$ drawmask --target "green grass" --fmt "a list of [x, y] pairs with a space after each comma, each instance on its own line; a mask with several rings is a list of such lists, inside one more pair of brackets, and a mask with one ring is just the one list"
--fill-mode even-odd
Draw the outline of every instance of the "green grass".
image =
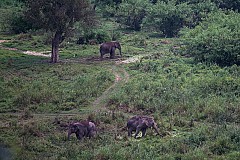
[[152, 112], [156, 111], [162, 114], [166, 115], [173, 112], [189, 119], [194, 119], [199, 120], [203, 119], [212, 122], [220, 123], [225, 122], [239, 122], [239, 103], [240, 87], [239, 68], [238, 66], [234, 66], [226, 68], [221, 68], [215, 65], [209, 66], [202, 64], [193, 64], [191, 59], [174, 56], [164, 56], [157, 59], [149, 59], [149, 57], [143, 58], [140, 62], [129, 65], [127, 69], [131, 75], [131, 80], [109, 99], [119, 105], [124, 105], [132, 108], [132, 110], [138, 109], [148, 110]]
[[[166, 44], [160, 42], [164, 39], [153, 38], [143, 34], [132, 36], [128, 34], [121, 38], [124, 59], [137, 55], [144, 55], [138, 63], [115, 65], [113, 61], [87, 61], [83, 58], [98, 57], [98, 45], [84, 45], [80, 46], [73, 43], [63, 43], [60, 53], [60, 57], [63, 61], [57, 64], [50, 64], [48, 58], [25, 55], [19, 52], [0, 49], [0, 143], [11, 150], [15, 159], [92, 159], [96, 160], [113, 159], [147, 159], [225, 159], [240, 159], [240, 133], [239, 122], [240, 116], [239, 111], [240, 70], [239, 66], [235, 66], [222, 68], [215, 65], [197, 64], [190, 58], [175, 55], [168, 50], [179, 42], [179, 39], [166, 39], [172, 43]], [[136, 139], [127, 137], [127, 132], [123, 129], [130, 115], [143, 114], [154, 116], [162, 136], [156, 136], [153, 130], [149, 129], [145, 138]], [[66, 140], [67, 128], [62, 126], [72, 121], [85, 119], [88, 117], [97, 122], [98, 134], [94, 139], [85, 139], [80, 142], [73, 135], [70, 142]], [[91, 111], [92, 103], [108, 88], [114, 84], [115, 77], [112, 73], [116, 72], [124, 78], [123, 68], [129, 73], [129, 80], [125, 83], [120, 83], [110, 90], [105, 102], [110, 112], [101, 111], [97, 112]], [[5, 46], [18, 48], [22, 50], [36, 50], [41, 51], [48, 50], [49, 46], [40, 41], [34, 46], [30, 46], [42, 37], [34, 37], [30, 39], [5, 43]], [[144, 39], [147, 43], [146, 47], [140, 46]], [[57, 115], [61, 113], [66, 113], [66, 115]]]
[[101, 94], [113, 81], [113, 76], [104, 65], [99, 64], [99, 66], [91, 66], [87, 64], [73, 63], [62, 63], [54, 65], [49, 63], [45, 59], [37, 57], [24, 55], [20, 53], [16, 53], [12, 51], [6, 51], [0, 50], [1, 54], [1, 75], [0, 79], [1, 87], [1, 96], [3, 100], [0, 103], [1, 112], [24, 110], [25, 108], [37, 112], [45, 112], [67, 110], [75, 108], [79, 109], [79, 108], [88, 106], [94, 99], [101, 95]]

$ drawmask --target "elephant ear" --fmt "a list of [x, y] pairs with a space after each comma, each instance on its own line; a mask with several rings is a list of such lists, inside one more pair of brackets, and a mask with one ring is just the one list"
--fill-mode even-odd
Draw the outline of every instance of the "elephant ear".
[[148, 120], [144, 120], [143, 122], [147, 127], [151, 127], [152, 125], [152, 123]]
[[155, 123], [154, 119], [150, 118], [148, 120], [147, 118], [148, 127], [153, 127]]

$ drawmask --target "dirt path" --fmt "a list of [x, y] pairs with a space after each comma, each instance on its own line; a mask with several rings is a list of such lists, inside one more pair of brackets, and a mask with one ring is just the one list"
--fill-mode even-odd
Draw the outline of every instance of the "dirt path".
[[[117, 64], [115, 64], [109, 69], [114, 75], [115, 76], [115, 80], [113, 84], [104, 91], [101, 96], [100, 96], [93, 101], [90, 106], [89, 106], [80, 112], [79, 111], [78, 109], [74, 109], [69, 111], [63, 111], [59, 113], [36, 113], [30, 114], [34, 117], [36, 118], [38, 117], [45, 118], [49, 119], [48, 118], [52, 119], [58, 117], [72, 117], [81, 116], [81, 118], [88, 118], [87, 117], [88, 115], [94, 113], [98, 114], [99, 113], [110, 113], [111, 115], [111, 111], [107, 108], [107, 104], [106, 101], [111, 94], [118, 86], [123, 84], [129, 81], [129, 75], [125, 69], [121, 66]], [[24, 116], [24, 113], [1, 113], [1, 115], [10, 115], [18, 117]]]
[[129, 75], [124, 68], [120, 67], [118, 66], [120, 65], [115, 65], [111, 67], [111, 71], [115, 76], [115, 80], [113, 84], [114, 85], [112, 85], [104, 91], [102, 95], [99, 97], [92, 103], [92, 107], [97, 109], [98, 108], [106, 109], [106, 103], [104, 102], [107, 98], [111, 94], [118, 84], [125, 83], [129, 80]]
[[0, 40], [0, 48], [2, 49], [14, 51], [18, 51], [24, 54], [29, 55], [38, 56], [47, 57], [51, 57], [51, 54], [48, 53], [51, 51], [43, 52], [29, 51], [23, 51], [16, 48], [11, 48], [2, 46], [1, 43], [8, 42], [11, 40]]
[[[141, 58], [139, 57], [135, 57], [124, 60], [120, 60], [116, 61], [114, 65], [110, 66], [110, 67], [109, 71], [113, 73], [115, 77], [115, 79], [114, 83], [103, 92], [101, 96], [91, 103], [90, 107], [89, 107], [83, 112], [79, 112], [77, 109], [59, 113], [53, 113], [33, 114], [34, 117], [48, 117], [67, 116], [76, 116], [82, 113], [85, 114], [83, 113], [90, 112], [88, 113], [95, 112], [106, 112], [110, 111], [106, 108], [106, 101], [107, 99], [118, 85], [126, 83], [129, 79], [129, 75], [126, 70], [125, 70], [121, 64], [132, 63], [137, 61]], [[49, 55], [43, 54], [45, 52], [26, 51], [22, 51], [16, 48], [12, 48], [4, 47], [1, 44], [5, 42], [9, 42], [9, 40], [0, 40], [0, 46], [0, 48], [4, 49], [9, 50], [19, 51], [24, 54], [36, 56], [50, 57], [50, 53]], [[96, 61], [95, 59], [93, 60], [85, 58], [86, 59], [76, 60], [74, 59], [64, 60], [61, 62], [68, 63], [87, 63], [90, 61]], [[16, 115], [17, 117], [17, 113], [15, 114], [13, 113], [12, 115]], [[5, 114], [9, 114], [7, 113], [2, 113]]]

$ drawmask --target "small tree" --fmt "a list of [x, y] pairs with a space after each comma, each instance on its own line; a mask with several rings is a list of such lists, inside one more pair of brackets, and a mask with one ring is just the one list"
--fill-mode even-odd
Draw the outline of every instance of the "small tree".
[[93, 8], [92, 10], [88, 0], [26, 0], [27, 12], [26, 10], [25, 15], [29, 21], [38, 27], [48, 30], [53, 31], [52, 46], [51, 62], [54, 63], [58, 62], [59, 58], [59, 45], [73, 28], [74, 23], [79, 21], [87, 25], [92, 25], [94, 15]]

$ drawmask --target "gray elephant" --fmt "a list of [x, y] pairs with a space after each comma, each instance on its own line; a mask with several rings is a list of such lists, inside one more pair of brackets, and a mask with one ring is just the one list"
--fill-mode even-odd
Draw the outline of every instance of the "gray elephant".
[[75, 133], [76, 137], [80, 140], [84, 137], [89, 137], [89, 138], [93, 137], [96, 133], [96, 127], [94, 123], [89, 121], [83, 121], [79, 122], [72, 123], [69, 125], [68, 134], [68, 140], [70, 140], [70, 135], [73, 133]]
[[132, 132], [135, 131], [136, 131], [135, 136], [134, 135], [135, 139], [141, 130], [142, 133], [142, 137], [144, 137], [146, 133], [147, 128], [151, 128], [151, 127], [156, 131], [158, 135], [160, 135], [158, 129], [157, 130], [157, 125], [155, 121], [154, 122], [154, 118], [146, 116], [135, 116], [131, 118], [130, 118], [127, 123], [128, 132], [128, 136], [132, 136]]
[[112, 60], [115, 56], [115, 52], [116, 48], [119, 49], [120, 53], [121, 58], [122, 57], [121, 48], [121, 46], [119, 42], [115, 41], [110, 41], [112, 42], [106, 42], [101, 44], [100, 47], [100, 59], [102, 59], [104, 54], [110, 53], [110, 57]]

